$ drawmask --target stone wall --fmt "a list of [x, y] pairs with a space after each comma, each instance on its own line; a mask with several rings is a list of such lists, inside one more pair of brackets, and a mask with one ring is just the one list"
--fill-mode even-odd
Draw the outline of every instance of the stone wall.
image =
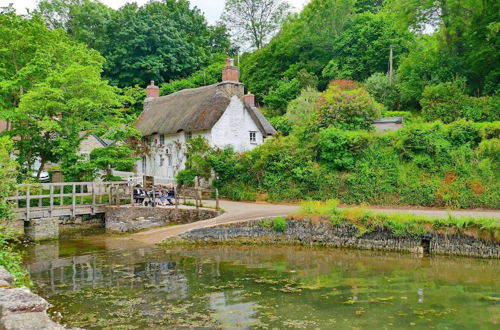
[[59, 236], [59, 224], [60, 220], [59, 217], [50, 217], [47, 218], [32, 219], [26, 222], [24, 228], [26, 237], [34, 241], [38, 241], [52, 239], [57, 239]]
[[182, 241], [212, 243], [229, 242], [275, 244], [289, 244], [320, 245], [334, 247], [393, 251], [419, 253], [442, 254], [491, 258], [500, 258], [500, 242], [482, 240], [467, 236], [430, 233], [421, 236], [415, 235], [397, 236], [388, 231], [382, 230], [359, 235], [357, 228], [352, 225], [346, 225], [332, 226], [327, 220], [311, 222], [307, 218], [303, 220], [290, 219], [287, 223], [287, 229], [283, 232], [276, 231], [270, 226], [265, 226], [261, 220], [257, 220], [216, 226], [192, 230], [180, 235], [178, 239]]
[[198, 210], [194, 209], [185, 209], [181, 208], [177, 209], [173, 207], [169, 208], [153, 207], [145, 207], [137, 206], [133, 207], [125, 206], [120, 207], [116, 206], [111, 206], [106, 208], [105, 217], [105, 222], [106, 230], [113, 232], [120, 232], [120, 233], [168, 225], [175, 224], [180, 224], [213, 218], [221, 214], [215, 210], [199, 208]]
[[10, 330], [47, 329], [66, 329], [51, 320], [47, 313], [47, 309], [51, 306], [48, 302], [39, 296], [33, 293], [27, 288], [12, 288], [11, 285], [14, 279], [10, 273], [0, 266], [0, 329]]

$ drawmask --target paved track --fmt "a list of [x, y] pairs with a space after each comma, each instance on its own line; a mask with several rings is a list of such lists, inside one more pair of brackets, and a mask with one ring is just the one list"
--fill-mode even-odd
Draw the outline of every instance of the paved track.
[[[287, 215], [298, 211], [299, 207], [295, 205], [291, 205], [260, 203], [250, 203], [227, 201], [221, 201], [221, 206], [226, 212], [218, 217], [212, 219], [200, 221], [188, 224], [159, 228], [133, 234], [126, 237], [126, 239], [131, 240], [145, 244], [154, 244], [159, 243], [170, 237], [178, 235], [192, 229], [201, 228], [226, 223], [246, 221], [261, 218]], [[479, 210], [466, 210], [450, 211], [438, 209], [403, 209], [381, 208], [369, 208], [373, 211], [392, 214], [397, 213], [409, 213], [429, 217], [439, 217], [446, 218], [450, 214], [456, 217], [464, 217], [472, 216], [477, 217], [500, 218], [500, 210], [481, 211]]]

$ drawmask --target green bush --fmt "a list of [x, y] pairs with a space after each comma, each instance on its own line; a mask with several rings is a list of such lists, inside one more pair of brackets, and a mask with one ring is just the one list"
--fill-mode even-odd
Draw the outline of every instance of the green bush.
[[369, 130], [373, 130], [373, 120], [380, 116], [381, 106], [375, 102], [365, 89], [361, 88], [351, 81], [347, 80], [334, 80], [325, 92], [321, 94], [318, 105], [319, 109], [318, 119], [319, 123], [322, 127], [334, 126], [340, 128], [350, 130], [360, 129]]
[[27, 273], [22, 267], [22, 258], [21, 254], [14, 249], [14, 245], [18, 243], [17, 234], [13, 230], [6, 226], [0, 225], [0, 265], [4, 267], [13, 275], [14, 279], [14, 286], [31, 286], [31, 282]]
[[320, 161], [326, 166], [335, 170], [349, 170], [354, 168], [358, 159], [359, 159], [369, 142], [369, 133], [362, 131], [346, 131], [333, 127], [329, 127], [329, 128], [321, 130], [318, 135], [318, 148]]
[[464, 93], [465, 82], [462, 80], [456, 80], [452, 82], [441, 83], [436, 85], [425, 86], [420, 103], [422, 107], [422, 114], [425, 119], [431, 121], [436, 120], [440, 120], [445, 123], [449, 123], [463, 117], [463, 109], [467, 102], [467, 97]]
[[273, 221], [273, 228], [274, 230], [279, 232], [283, 232], [286, 230], [287, 226], [287, 222], [285, 218], [283, 217], [276, 217]]
[[194, 185], [195, 176], [196, 176], [194, 172], [189, 169], [185, 169], [179, 171], [176, 176], [176, 180], [177, 184], [181, 185], [192, 186]]
[[314, 88], [309, 87], [302, 90], [299, 96], [293, 100], [288, 104], [286, 113], [285, 117], [291, 125], [298, 126], [304, 126], [311, 125], [314, 123], [316, 116], [316, 104], [320, 95], [320, 93]]
[[396, 81], [390, 82], [389, 78], [386, 74], [382, 73], [375, 73], [366, 80], [364, 85], [366, 89], [374, 98], [378, 102], [382, 104], [391, 110], [395, 110], [399, 109], [401, 105], [400, 100], [400, 95], [399, 86]]
[[430, 121], [435, 120], [440, 120], [447, 124], [461, 118], [478, 122], [483, 121], [495, 121], [500, 119], [500, 95], [485, 97], [471, 97], [464, 94], [465, 83], [462, 79], [454, 81], [428, 86], [425, 88], [420, 102], [422, 107], [422, 114], [425, 119]]

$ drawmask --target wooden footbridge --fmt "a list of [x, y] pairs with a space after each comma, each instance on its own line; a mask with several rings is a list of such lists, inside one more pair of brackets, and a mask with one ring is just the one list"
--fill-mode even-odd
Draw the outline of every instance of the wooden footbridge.
[[[14, 196], [7, 198], [14, 206], [15, 219], [27, 221], [38, 219], [67, 216], [73, 219], [78, 216], [93, 215], [104, 212], [107, 205], [119, 205], [134, 204], [132, 183], [125, 181], [115, 182], [76, 182], [44, 183], [24, 184], [18, 185]], [[201, 206], [203, 197], [211, 194], [215, 196], [216, 205], [217, 209], [219, 205], [218, 189], [206, 189], [197, 186], [191, 187], [175, 188], [175, 204], [178, 205], [181, 198], [186, 205], [186, 199], [192, 199], [197, 209]]]
[[14, 205], [15, 219], [27, 221], [33, 219], [68, 216], [72, 218], [84, 215], [92, 215], [104, 212], [104, 208], [109, 205], [118, 205], [133, 202], [133, 189], [126, 180], [117, 182], [75, 182], [22, 184], [17, 187], [15, 195], [8, 198]]

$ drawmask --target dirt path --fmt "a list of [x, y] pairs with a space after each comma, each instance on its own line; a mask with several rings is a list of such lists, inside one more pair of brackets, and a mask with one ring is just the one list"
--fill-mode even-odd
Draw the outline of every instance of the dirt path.
[[[159, 228], [129, 235], [124, 239], [136, 241], [144, 244], [154, 244], [159, 243], [170, 237], [176, 236], [189, 230], [227, 223], [245, 221], [267, 217], [284, 216], [298, 211], [299, 207], [295, 205], [270, 204], [266, 203], [250, 203], [227, 201], [221, 201], [221, 207], [226, 211], [221, 216], [211, 219], [188, 224]], [[378, 212], [391, 214], [398, 213], [408, 213], [428, 217], [441, 217], [446, 218], [450, 214], [456, 217], [467, 217], [471, 216], [476, 217], [500, 218], [500, 210], [481, 211], [477, 210], [465, 210], [451, 211], [436, 209], [402, 209], [380, 208], [371, 208], [371, 210]]]

